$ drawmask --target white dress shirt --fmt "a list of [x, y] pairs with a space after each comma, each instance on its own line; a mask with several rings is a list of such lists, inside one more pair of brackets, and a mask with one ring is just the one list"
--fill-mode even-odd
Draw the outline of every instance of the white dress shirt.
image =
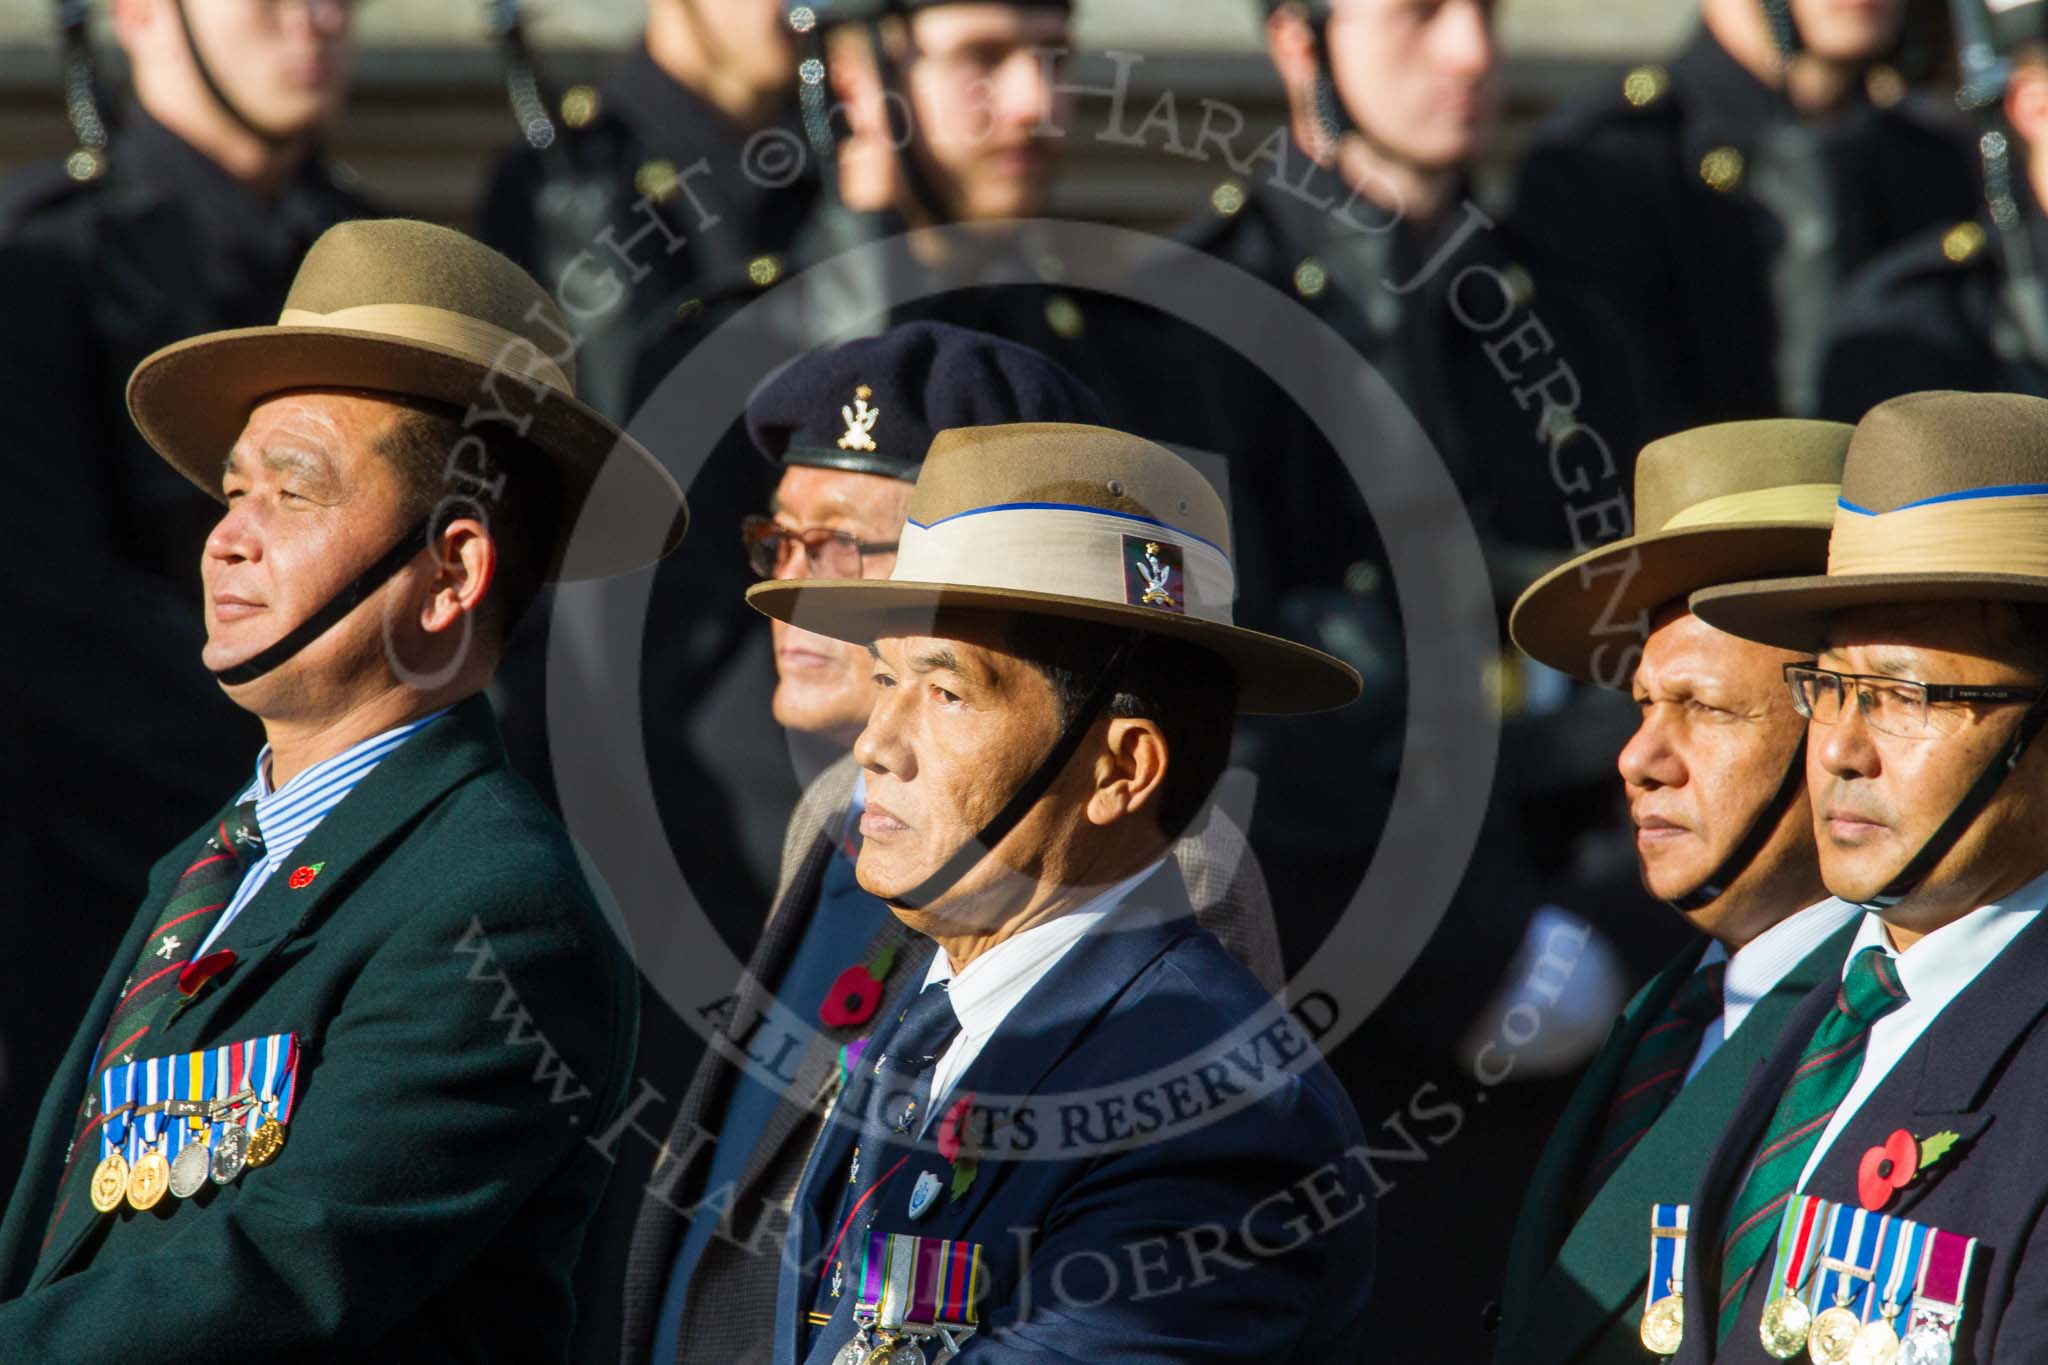
[[956, 974], [943, 948], [933, 956], [923, 985], [949, 980], [949, 996], [962, 1028], [936, 1063], [924, 1127], [943, 1111], [951, 1091], [1008, 1015], [1081, 939], [1161, 867], [1164, 856], [1140, 872], [1109, 887], [1073, 911], [1019, 933], [982, 953]]
[[2048, 875], [2043, 875], [2002, 901], [1980, 908], [1924, 936], [1903, 952], [1895, 952], [1883, 920], [1874, 913], [1866, 915], [1850, 950], [1850, 961], [1867, 947], [1879, 947], [1892, 956], [1908, 1000], [1876, 1022], [1869, 1031], [1863, 1060], [1854, 1083], [1828, 1124], [1802, 1172], [1798, 1186], [1802, 1192], [1824, 1156], [1861, 1107], [1934, 1020], [2030, 924], [2048, 902]]
[[1758, 935], [1730, 957], [1720, 942], [1711, 944], [1699, 963], [1699, 970], [1726, 961], [1722, 1017], [1708, 1024], [1685, 1078], [1687, 1084], [1737, 1030], [1757, 1003], [1778, 986], [1787, 974], [1825, 941], [1860, 913], [1855, 906], [1831, 897], [1792, 914]]

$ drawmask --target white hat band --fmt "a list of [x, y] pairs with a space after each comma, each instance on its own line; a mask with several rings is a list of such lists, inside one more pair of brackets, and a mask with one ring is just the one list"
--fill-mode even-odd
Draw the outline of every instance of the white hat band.
[[893, 580], [1052, 594], [1118, 605], [1144, 606], [1224, 625], [1231, 624], [1236, 579], [1228, 559], [1218, 547], [1194, 535], [1140, 517], [1063, 504], [1011, 504], [960, 512], [928, 526], [908, 521], [900, 538]]
[[1842, 501], [1830, 539], [1828, 576], [1913, 573], [2024, 575], [2048, 578], [2048, 486], [2021, 485], [2008, 488], [1990, 488], [1912, 504], [1880, 514]]
[[1836, 509], [1839, 484], [1817, 483], [1779, 486], [1740, 491], [1702, 500], [1673, 515], [1659, 530], [1670, 530], [1762, 522], [1813, 522], [1817, 528], [1830, 522]]

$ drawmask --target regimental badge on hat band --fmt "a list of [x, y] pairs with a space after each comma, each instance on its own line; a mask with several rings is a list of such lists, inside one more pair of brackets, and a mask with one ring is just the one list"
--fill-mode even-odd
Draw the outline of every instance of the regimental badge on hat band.
[[867, 404], [873, 389], [863, 383], [855, 390], [855, 402], [850, 406], [842, 405], [841, 415], [848, 427], [837, 443], [840, 449], [864, 452], [874, 452], [879, 448], [871, 435], [880, 415], [880, 408], [872, 408]]
[[1185, 615], [1185, 576], [1182, 546], [1169, 542], [1125, 534], [1123, 538], [1123, 554], [1125, 569], [1125, 600], [1127, 604], [1151, 607]]

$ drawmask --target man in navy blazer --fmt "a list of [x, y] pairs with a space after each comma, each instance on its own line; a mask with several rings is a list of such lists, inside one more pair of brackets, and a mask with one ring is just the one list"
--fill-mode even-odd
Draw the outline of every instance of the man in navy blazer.
[[922, 979], [908, 983], [866, 1049], [845, 1059], [842, 1088], [794, 1198], [775, 1322], [777, 1362], [1238, 1359], [1321, 1362], [1356, 1358], [1371, 1275], [1372, 1179], [1362, 1128], [1349, 1102], [1287, 1011], [1194, 920], [1167, 851], [1223, 770], [1235, 713], [1313, 711], [1353, 700], [1359, 676], [1333, 657], [1231, 625], [1234, 580], [1221, 499], [1185, 461], [1148, 442], [1094, 426], [1027, 424], [941, 432], [922, 467], [890, 580], [780, 580], [751, 588], [748, 599], [770, 616], [871, 649], [876, 705], [854, 749], [868, 780], [857, 879], [939, 947]]
[[[1695, 612], [1723, 630], [1767, 643], [1817, 649], [1817, 664], [1786, 669], [1795, 702], [1810, 719], [1808, 778], [1823, 876], [1832, 892], [1869, 909], [1839, 982], [1826, 982], [1801, 1003], [1710, 1158], [1692, 1205], [1683, 1291], [1685, 1324], [1680, 1362], [1768, 1361], [1761, 1326], [1776, 1289], [1776, 1235], [1793, 1192], [1900, 1217], [1978, 1242], [1971, 1271], [1954, 1294], [1921, 1294], [1961, 1305], [1959, 1326], [1922, 1321], [1925, 1302], [1887, 1317], [1868, 1295], [1856, 1330], [1875, 1337], [1855, 1358], [1885, 1359], [1886, 1333], [1907, 1338], [1904, 1359], [2020, 1363], [2048, 1358], [2048, 1167], [2041, 1157], [2048, 1126], [2048, 882], [2048, 752], [2034, 741], [2048, 713], [2048, 400], [2018, 396], [1925, 392], [1880, 404], [1860, 423], [1849, 448], [1826, 575], [1708, 589], [1692, 597]], [[1813, 1359], [1848, 1359], [1837, 1338], [1818, 1342]]]

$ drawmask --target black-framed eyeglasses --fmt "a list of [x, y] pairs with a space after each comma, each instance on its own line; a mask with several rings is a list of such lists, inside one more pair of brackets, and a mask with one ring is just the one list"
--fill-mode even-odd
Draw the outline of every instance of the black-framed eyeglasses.
[[798, 553], [804, 554], [810, 575], [826, 578], [862, 578], [866, 556], [896, 552], [900, 542], [863, 541], [847, 533], [825, 528], [789, 528], [763, 515], [749, 515], [742, 520], [741, 535], [752, 571], [763, 579], [782, 577], [794, 563]]
[[1799, 715], [1821, 724], [1836, 724], [1842, 717], [1847, 696], [1853, 691], [1860, 714], [1873, 730], [1899, 738], [1920, 739], [1950, 732], [1941, 725], [1942, 705], [2033, 703], [2043, 699], [2045, 689], [2028, 687], [1930, 684], [1880, 675], [1845, 674], [1808, 665], [1786, 664], [1783, 671]]

